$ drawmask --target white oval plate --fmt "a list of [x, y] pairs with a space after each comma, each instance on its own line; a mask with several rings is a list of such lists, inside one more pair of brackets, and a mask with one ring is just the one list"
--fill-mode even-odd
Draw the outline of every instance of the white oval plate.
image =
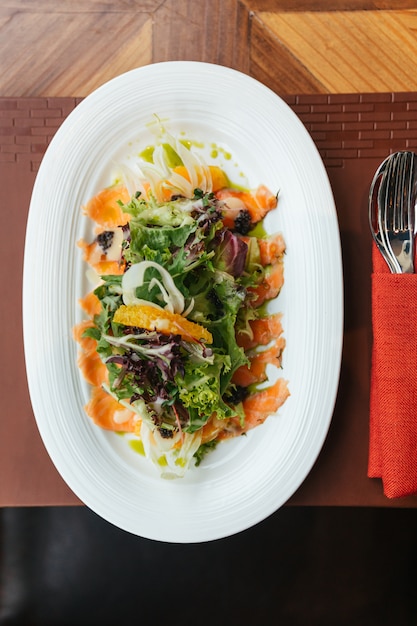
[[[323, 445], [331, 419], [338, 386], [343, 332], [343, 299], [341, 252], [337, 218], [331, 189], [322, 161], [306, 129], [287, 105], [269, 89], [248, 76], [228, 68], [210, 64], [180, 61], [155, 64], [130, 71], [103, 85], [80, 103], [59, 128], [45, 155], [34, 186], [28, 221], [24, 266], [23, 311], [25, 352], [30, 393], [39, 431], [54, 464], [71, 489], [91, 509], [116, 526], [145, 538], [180, 543], [209, 541], [235, 534], [263, 520], [286, 502], [308, 475]], [[171, 132], [193, 140], [209, 161], [225, 167], [233, 181], [254, 186], [263, 183], [279, 195], [279, 208], [268, 218], [268, 230], [283, 232], [287, 243], [284, 287], [274, 307], [282, 312], [286, 345], [282, 374], [289, 382], [291, 396], [279, 412], [245, 437], [223, 443], [183, 479], [168, 481], [161, 479], [152, 466], [129, 446], [126, 438], [99, 430], [82, 410], [90, 393], [76, 365], [77, 348], [72, 338], [72, 328], [81, 318], [77, 300], [87, 291], [85, 268], [76, 242], [91, 229], [79, 207], [112, 180], [122, 159], [132, 159], [154, 139], [148, 126], [156, 113]], [[212, 156], [214, 143], [219, 156]]]

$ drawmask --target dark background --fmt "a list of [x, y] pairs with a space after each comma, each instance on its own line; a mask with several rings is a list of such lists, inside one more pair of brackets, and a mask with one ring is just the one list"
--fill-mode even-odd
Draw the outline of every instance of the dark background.
[[76, 507], [8, 508], [0, 510], [0, 625], [32, 626], [121, 626], [133, 624], [153, 624], [237, 626], [414, 626], [417, 622], [417, 533], [417, 509], [306, 507], [284, 507], [258, 525], [232, 537], [201, 544], [175, 544], [156, 542], [131, 535], [114, 527], [86, 508]]

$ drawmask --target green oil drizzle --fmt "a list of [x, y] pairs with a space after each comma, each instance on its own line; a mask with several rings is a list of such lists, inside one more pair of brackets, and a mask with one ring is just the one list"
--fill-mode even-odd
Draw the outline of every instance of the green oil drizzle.
[[[164, 143], [163, 146], [165, 150], [167, 163], [168, 163], [169, 167], [174, 168], [183, 164], [179, 156], [174, 149], [168, 144]], [[138, 155], [145, 161], [149, 163], [153, 163], [153, 157], [155, 146], [153, 145], [149, 145], [143, 150]]]
[[137, 453], [143, 456], [145, 455], [144, 447], [142, 441], [138, 439], [132, 439], [130, 440], [129, 441], [129, 446]]
[[147, 146], [139, 155], [143, 160], [149, 163], [153, 163], [153, 155], [155, 148], [155, 146]]
[[256, 224], [254, 228], [249, 232], [250, 236], [254, 236], [258, 238], [263, 238], [267, 236], [267, 231], [266, 231], [262, 221]]
[[[183, 165], [183, 162], [173, 147], [167, 143], [163, 143], [166, 155], [166, 160], [169, 167], [174, 168]], [[224, 148], [214, 143], [210, 143], [210, 158], [214, 160], [222, 157], [225, 161], [232, 161], [232, 154]], [[153, 163], [153, 157], [155, 149], [155, 145], [149, 145], [138, 154], [143, 160], [149, 163]], [[205, 143], [186, 138], [185, 137], [179, 141], [188, 149], [195, 147], [199, 149], [204, 149]], [[227, 176], [228, 186], [241, 191], [249, 191], [244, 185], [240, 185], [231, 180], [229, 176]], [[238, 173], [238, 178], [246, 178], [245, 174], [242, 171]], [[239, 167], [238, 163], [234, 163], [235, 168]], [[185, 132], [182, 131], [180, 134], [185, 136]]]
[[185, 140], [181, 140], [181, 142], [186, 148], [191, 149], [191, 147], [194, 147], [199, 149], [203, 149], [204, 147], [204, 143], [193, 140], [187, 139], [183, 139]]
[[232, 159], [232, 154], [216, 144], [217, 143], [211, 143], [210, 148], [211, 148], [210, 157], [214, 159], [218, 158], [219, 156], [223, 156], [224, 159], [228, 161]]

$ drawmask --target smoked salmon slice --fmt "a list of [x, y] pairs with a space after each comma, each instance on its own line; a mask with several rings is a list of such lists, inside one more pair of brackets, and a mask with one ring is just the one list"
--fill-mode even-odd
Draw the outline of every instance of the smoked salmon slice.
[[262, 382], [268, 379], [266, 369], [268, 364], [281, 368], [281, 359], [282, 353], [285, 347], [285, 341], [284, 337], [279, 337], [270, 348], [257, 352], [249, 358], [250, 362], [249, 365], [243, 365], [234, 372], [232, 379], [233, 383], [243, 387]]
[[225, 202], [223, 218], [223, 222], [225, 226], [233, 230], [236, 228], [236, 221], [240, 213], [245, 210], [249, 213], [251, 226], [253, 226], [262, 220], [268, 212], [277, 207], [277, 198], [265, 185], [261, 185], [254, 191], [243, 191], [226, 188], [222, 188], [215, 193], [217, 199]]
[[130, 195], [126, 187], [122, 185], [114, 185], [104, 189], [95, 196], [89, 200], [83, 208], [84, 213], [97, 224], [105, 228], [112, 228], [127, 224], [130, 219], [130, 215], [123, 212], [119, 202], [120, 200], [123, 204], [127, 204], [131, 199]]
[[138, 418], [136, 414], [123, 406], [114, 398], [110, 395], [100, 386], [93, 387], [90, 400], [85, 407], [87, 415], [99, 426], [104, 429], [120, 432], [134, 432], [137, 426]]
[[93, 292], [89, 292], [88, 294], [79, 300], [80, 308], [92, 319], [96, 315], [100, 314], [101, 310], [101, 304], [98, 298]]
[[236, 338], [238, 345], [246, 351], [256, 347], [257, 346], [264, 346], [266, 345], [275, 338], [279, 337], [283, 331], [282, 322], [282, 313], [277, 313], [269, 316], [252, 320], [249, 321], [249, 332], [241, 331], [237, 333]]
[[243, 406], [245, 414], [245, 425], [243, 433], [263, 423], [267, 417], [275, 413], [284, 403], [290, 395], [287, 381], [280, 377], [272, 386], [247, 397], [243, 402]]
[[268, 237], [258, 239], [258, 243], [260, 254], [260, 260], [262, 265], [265, 266], [276, 263], [283, 255], [285, 253], [286, 247], [285, 241], [281, 233], [277, 233]]
[[[267, 418], [277, 412], [290, 395], [288, 387], [288, 383], [284, 378], [279, 378], [273, 385], [265, 389], [250, 395], [242, 402], [245, 415], [245, 424], [242, 426], [239, 416], [224, 420], [222, 424], [217, 423], [221, 420], [208, 421], [207, 426], [206, 441], [210, 441], [209, 436], [220, 441], [241, 435], [265, 422]], [[205, 433], [203, 429], [203, 438]]]
[[252, 306], [257, 307], [261, 306], [266, 301], [277, 297], [284, 283], [284, 266], [282, 262], [278, 262], [267, 267], [264, 277], [260, 283], [260, 284], [252, 287], [248, 287], [248, 291], [253, 295]]
[[120, 260], [109, 260], [96, 240], [89, 244], [87, 244], [83, 239], [78, 242], [79, 247], [82, 248], [84, 261], [88, 263], [97, 273], [99, 276], [108, 275], [122, 275], [125, 270], [126, 264], [120, 257]]
[[97, 345], [97, 341], [91, 337], [84, 336], [85, 330], [94, 326], [93, 320], [86, 320], [74, 326], [73, 333], [74, 338], [80, 346], [80, 350], [77, 359], [77, 363], [86, 381], [93, 386], [99, 386], [103, 383], [108, 381], [108, 370], [96, 350]]

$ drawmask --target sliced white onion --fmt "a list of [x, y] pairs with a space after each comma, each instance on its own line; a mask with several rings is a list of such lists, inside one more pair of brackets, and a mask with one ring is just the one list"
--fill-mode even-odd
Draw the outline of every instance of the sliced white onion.
[[168, 187], [180, 194], [188, 198], [193, 197], [195, 187], [183, 176], [175, 172], [171, 172], [170, 176], [166, 183], [167, 187]]
[[[159, 202], [166, 201], [164, 190], [169, 189], [187, 197], [191, 198], [195, 188], [199, 188], [206, 192], [212, 192], [212, 179], [210, 169], [202, 157], [198, 155], [169, 133], [159, 124], [157, 141], [153, 151], [153, 162], [124, 162], [119, 165], [120, 175], [131, 197], [139, 190], [144, 198], [149, 200], [151, 195]], [[189, 179], [173, 171], [167, 156], [166, 145], [170, 146], [182, 162], [187, 171]]]
[[94, 289], [100, 285], [104, 282], [101, 278], [99, 274], [92, 268], [88, 268], [85, 273], [87, 279], [92, 288]]
[[171, 312], [180, 314], [184, 311], [185, 302], [184, 297], [176, 286], [172, 277], [166, 269], [159, 264], [152, 261], [142, 261], [131, 266], [124, 274], [122, 279], [123, 301], [125, 305], [134, 304], [141, 304], [144, 302], [136, 297], [135, 292], [137, 288], [143, 285], [145, 273], [148, 268], [153, 267], [160, 273], [163, 285], [155, 278], [151, 282], [149, 287], [154, 284], [160, 286], [162, 296], [165, 303], [165, 309]]
[[[176, 433], [172, 439], [163, 439], [156, 429], [152, 429], [142, 420], [140, 431], [140, 437], [144, 446], [145, 456], [151, 460], [158, 469], [162, 478], [169, 479], [183, 477], [192, 463], [194, 454], [200, 446], [202, 435], [201, 430], [193, 434], [185, 433]], [[182, 443], [178, 447], [178, 442], [182, 439]]]
[[146, 180], [137, 162], [131, 162], [127, 163], [125, 162], [120, 165], [120, 176], [130, 196], [133, 197], [137, 192], [141, 193], [142, 197], [147, 198], [147, 192], [145, 188], [144, 184]]

